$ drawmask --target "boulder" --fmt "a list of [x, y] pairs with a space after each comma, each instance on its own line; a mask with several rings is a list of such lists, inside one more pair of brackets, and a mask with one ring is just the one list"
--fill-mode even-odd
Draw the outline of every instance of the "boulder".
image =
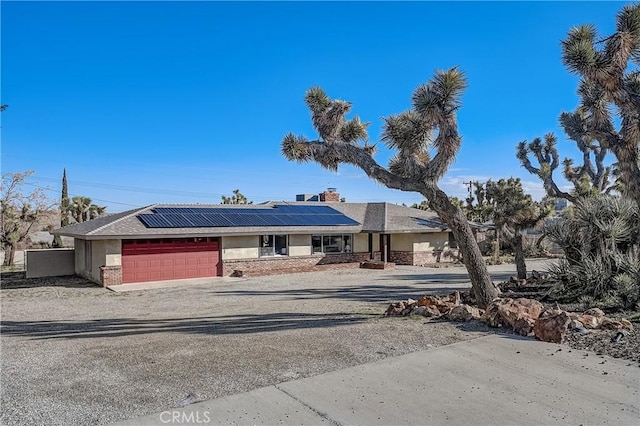
[[405, 316], [410, 314], [414, 308], [415, 307], [417, 306], [416, 301], [412, 299], [408, 299], [405, 303], [404, 301], [405, 308], [401, 311], [400, 315]]
[[404, 302], [393, 302], [395, 303], [391, 303], [387, 310], [385, 311], [384, 315], [387, 316], [399, 316], [406, 308]]
[[528, 335], [532, 332], [535, 321], [544, 307], [541, 303], [531, 299], [520, 298], [520, 299], [503, 298], [494, 300], [487, 308], [487, 309], [480, 319], [484, 322], [493, 327], [508, 326], [521, 335]]
[[459, 306], [461, 301], [461, 299], [459, 291], [456, 291], [451, 294], [444, 298], [443, 298], [442, 302], [445, 304], [451, 303], [455, 306]]
[[425, 306], [416, 306], [412, 309], [411, 314], [412, 315], [424, 315], [424, 314], [427, 309], [427, 307]]
[[434, 306], [441, 303], [440, 299], [438, 297], [434, 296], [424, 296], [419, 299], [418, 298], [417, 305], [420, 306]]
[[424, 306], [425, 310], [422, 314], [423, 316], [428, 317], [437, 317], [441, 316], [441, 314], [439, 310], [434, 306]]
[[597, 308], [590, 308], [583, 313], [586, 315], [590, 315], [595, 317], [600, 318], [605, 316], [605, 314], [601, 309]]
[[601, 322], [601, 318], [592, 315], [576, 313], [572, 312], [568, 314], [572, 320], [579, 321], [586, 328], [595, 329], [599, 327]]
[[518, 299], [503, 299], [506, 303], [500, 303], [498, 307], [498, 311], [501, 317], [503, 318], [507, 325], [515, 329], [516, 322], [523, 319], [529, 320], [532, 327], [535, 320], [543, 310], [543, 305], [538, 301], [531, 299], [520, 298]]
[[566, 311], [558, 309], [547, 309], [542, 312], [536, 320], [533, 329], [535, 337], [542, 341], [556, 343], [562, 343], [566, 336], [571, 319]]
[[623, 328], [623, 324], [619, 321], [604, 317], [600, 325], [600, 328], [604, 329], [613, 330], [618, 330]]
[[489, 304], [483, 315], [481, 316], [481, 320], [491, 327], [500, 327], [505, 324], [500, 315], [498, 311], [499, 304], [498, 302], [502, 300], [513, 300], [511, 299], [498, 299]]
[[631, 322], [625, 319], [621, 319], [620, 322], [622, 326], [622, 328], [631, 331], [633, 331], [634, 328]]
[[584, 324], [577, 319], [571, 317], [571, 320], [569, 326], [568, 326], [570, 330], [574, 330], [582, 328], [584, 328]]
[[481, 315], [479, 309], [465, 304], [453, 307], [447, 314], [447, 319], [454, 321], [468, 321], [472, 319], [479, 319]]

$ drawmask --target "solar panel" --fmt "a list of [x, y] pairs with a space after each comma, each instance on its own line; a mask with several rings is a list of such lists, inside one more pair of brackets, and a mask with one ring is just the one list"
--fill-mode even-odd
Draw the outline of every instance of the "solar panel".
[[139, 220], [148, 228], [183, 228], [206, 227], [253, 227], [276, 226], [320, 226], [357, 225], [358, 222], [346, 216], [342, 213], [328, 206], [290, 205], [276, 205], [275, 207], [263, 208], [239, 208], [231, 207], [227, 208], [207, 207], [160, 207], [153, 209], [153, 213], [147, 213], [138, 215]]
[[162, 216], [155, 214], [141, 214], [137, 216], [142, 223], [148, 228], [157, 228], [172, 227], [170, 223], [165, 220]]

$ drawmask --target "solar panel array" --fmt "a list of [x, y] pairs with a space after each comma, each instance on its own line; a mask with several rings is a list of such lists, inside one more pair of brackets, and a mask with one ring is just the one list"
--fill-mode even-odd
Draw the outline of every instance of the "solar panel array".
[[148, 228], [189, 228], [212, 227], [253, 227], [276, 226], [335, 226], [358, 225], [359, 223], [336, 210], [327, 206], [308, 206], [278, 205], [273, 207], [259, 208], [173, 207], [160, 207], [153, 209], [153, 213], [139, 214], [138, 219]]

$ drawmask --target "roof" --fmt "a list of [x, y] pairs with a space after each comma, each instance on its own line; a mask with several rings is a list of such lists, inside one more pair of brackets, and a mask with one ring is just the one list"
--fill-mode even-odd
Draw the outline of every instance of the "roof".
[[[268, 234], [304, 234], [315, 233], [319, 234], [368, 232], [375, 233], [420, 233], [439, 232], [448, 229], [434, 212], [386, 203], [292, 202], [270, 202], [259, 205], [179, 204], [156, 204], [107, 216], [81, 223], [71, 225], [55, 230], [54, 234], [82, 239], [126, 239], [164, 237], [207, 236], [213, 237], [218, 236]], [[207, 227], [147, 227], [143, 222], [145, 215], [153, 214], [158, 209], [227, 209], [262, 209], [272, 212], [275, 206], [328, 206], [358, 223], [347, 225], [268, 226], [247, 225], [243, 226]]]

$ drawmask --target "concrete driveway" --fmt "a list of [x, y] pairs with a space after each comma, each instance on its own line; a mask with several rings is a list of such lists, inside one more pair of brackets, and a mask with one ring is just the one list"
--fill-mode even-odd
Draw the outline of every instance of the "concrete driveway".
[[161, 425], [173, 421], [227, 425], [323, 424], [332, 425], [590, 425], [637, 425], [640, 418], [640, 370], [626, 361], [596, 356], [590, 353], [510, 335], [494, 335], [425, 351], [421, 351], [313, 377], [286, 382], [245, 393], [193, 404], [181, 409], [168, 409], [162, 412], [118, 424], [123, 425]]

